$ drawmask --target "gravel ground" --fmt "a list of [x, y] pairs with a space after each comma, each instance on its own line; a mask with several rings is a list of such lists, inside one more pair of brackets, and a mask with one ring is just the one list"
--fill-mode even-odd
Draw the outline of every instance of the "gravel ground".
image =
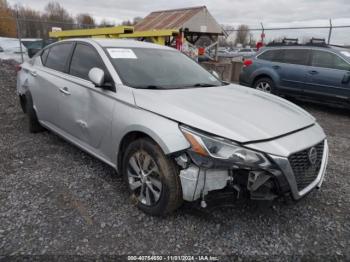
[[226, 198], [211, 204], [208, 209], [203, 210], [191, 204], [186, 204], [174, 214], [165, 218], [150, 217], [137, 210], [130, 202], [126, 188], [121, 178], [113, 169], [66, 142], [50, 132], [31, 135], [28, 131], [25, 115], [21, 112], [15, 91], [15, 73], [12, 65], [0, 61], [0, 255], [81, 255], [88, 256], [129, 254], [148, 255], [156, 254], [199, 255], [207, 254], [240, 256], [250, 259], [261, 257], [274, 256], [279, 260], [298, 260], [302, 257], [315, 260], [345, 260], [350, 258], [350, 112], [307, 104], [299, 104], [315, 116], [323, 127], [328, 136], [330, 149], [329, 165], [326, 179], [321, 190], [316, 190], [300, 201], [287, 204], [279, 201], [272, 206], [266, 206], [243, 200], [235, 202]]

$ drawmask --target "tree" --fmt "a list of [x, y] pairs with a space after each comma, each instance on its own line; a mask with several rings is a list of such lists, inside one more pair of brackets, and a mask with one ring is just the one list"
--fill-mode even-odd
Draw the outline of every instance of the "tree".
[[86, 13], [81, 13], [76, 16], [76, 21], [79, 27], [82, 28], [91, 28], [95, 27], [95, 21], [94, 19], [90, 14]]
[[133, 20], [128, 20], [122, 21], [121, 25], [126, 26], [133, 26], [137, 24], [137, 23], [143, 19], [142, 17], [137, 17], [133, 18]]
[[19, 23], [19, 27], [20, 33], [22, 38], [39, 38], [43, 36], [43, 26], [41, 22], [41, 16], [40, 12], [30, 8], [31, 7], [24, 7], [20, 5], [15, 5], [16, 12], [18, 13]]
[[57, 2], [49, 2], [44, 9], [45, 13], [43, 16], [44, 19], [52, 25], [50, 26], [60, 27], [63, 29], [72, 29], [74, 24], [74, 20], [72, 16]]
[[249, 27], [247, 25], [241, 24], [243, 25], [239, 25], [237, 29], [236, 34], [235, 44], [242, 44], [243, 46], [247, 44], [249, 40]]
[[98, 26], [99, 27], [111, 27], [115, 26], [115, 23], [107, 20], [105, 19], [103, 19]]
[[0, 0], [0, 36], [9, 37], [16, 37], [16, 21], [13, 12], [8, 4], [6, 0]]

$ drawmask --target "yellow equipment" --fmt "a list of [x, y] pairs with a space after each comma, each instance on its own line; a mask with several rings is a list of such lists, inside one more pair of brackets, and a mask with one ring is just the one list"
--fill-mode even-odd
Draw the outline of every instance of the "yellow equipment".
[[117, 26], [115, 27], [96, 28], [90, 29], [79, 29], [59, 31], [53, 31], [48, 33], [51, 38], [57, 38], [61, 40], [69, 38], [81, 37], [104, 38], [130, 38], [144, 40], [152, 42], [157, 44], [164, 45], [171, 40], [169, 38], [176, 36], [180, 31], [171, 29], [161, 30], [139, 31], [134, 32], [134, 26]]

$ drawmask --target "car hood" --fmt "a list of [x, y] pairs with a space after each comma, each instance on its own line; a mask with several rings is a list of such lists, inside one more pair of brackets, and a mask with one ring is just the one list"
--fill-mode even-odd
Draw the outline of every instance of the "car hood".
[[311, 125], [315, 123], [315, 119], [304, 110], [282, 98], [249, 88], [231, 84], [226, 86], [201, 88], [158, 90], [142, 89], [134, 89], [135, 102], [137, 106], [144, 109], [174, 120], [178, 122], [204, 131], [219, 136], [243, 143], [253, 141], [269, 139], [283, 135]]

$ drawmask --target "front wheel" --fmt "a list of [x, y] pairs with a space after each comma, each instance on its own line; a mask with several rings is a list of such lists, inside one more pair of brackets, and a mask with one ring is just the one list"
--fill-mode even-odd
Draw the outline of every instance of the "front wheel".
[[123, 175], [127, 183], [132, 198], [135, 202], [138, 208], [148, 214], [159, 216], [170, 213], [180, 206], [182, 202], [182, 193], [180, 180], [178, 174], [178, 170], [175, 163], [165, 155], [159, 146], [149, 138], [143, 138], [132, 142], [126, 149], [123, 159]]
[[255, 82], [253, 87], [258, 90], [268, 93], [274, 93], [274, 83], [271, 78], [264, 77], [259, 79]]

